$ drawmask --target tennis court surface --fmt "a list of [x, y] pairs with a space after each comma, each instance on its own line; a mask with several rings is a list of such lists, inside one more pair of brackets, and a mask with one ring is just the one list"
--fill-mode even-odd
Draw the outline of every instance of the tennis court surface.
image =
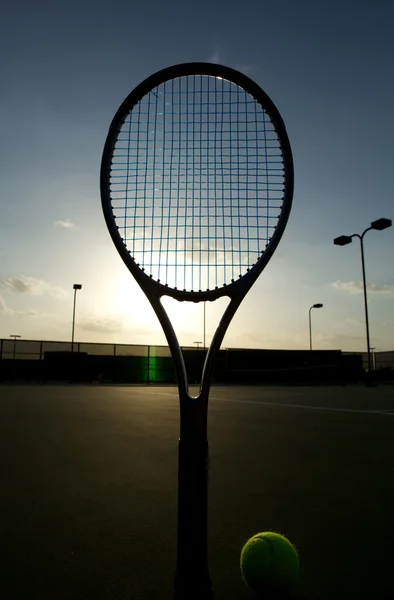
[[[84, 386], [13, 386], [0, 386], [0, 445], [4, 476], [1, 495], [1, 530], [0, 597], [5, 600], [88, 600], [171, 599], [176, 550], [178, 408], [176, 387]], [[393, 557], [394, 521], [394, 386], [370, 387], [212, 387], [209, 411], [210, 467], [209, 500], [209, 550], [210, 570], [217, 600], [243, 600], [255, 598], [240, 579], [239, 552], [246, 539], [259, 531], [272, 530], [287, 534], [299, 550], [302, 573], [293, 597], [305, 600], [348, 599], [394, 599]]]

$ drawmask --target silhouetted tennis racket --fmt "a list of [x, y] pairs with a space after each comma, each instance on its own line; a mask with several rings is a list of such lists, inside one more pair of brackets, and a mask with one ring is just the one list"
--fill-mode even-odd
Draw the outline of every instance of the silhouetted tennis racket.
[[[209, 63], [189, 63], [169, 67], [147, 78], [123, 102], [112, 121], [104, 148], [101, 169], [101, 193], [104, 216], [113, 241], [128, 268], [147, 296], [163, 328], [174, 360], [179, 388], [180, 416], [177, 566], [173, 593], [177, 600], [207, 599], [212, 596], [207, 560], [207, 466], [208, 460], [207, 411], [210, 382], [215, 358], [230, 322], [241, 302], [270, 259], [280, 240], [288, 220], [293, 196], [293, 163], [290, 145], [282, 118], [269, 97], [252, 80], [233, 69]], [[199, 395], [194, 398], [189, 393], [184, 360], [175, 332], [161, 301], [164, 295], [180, 301], [212, 301], [226, 295], [230, 300], [214, 335], [205, 361]]]

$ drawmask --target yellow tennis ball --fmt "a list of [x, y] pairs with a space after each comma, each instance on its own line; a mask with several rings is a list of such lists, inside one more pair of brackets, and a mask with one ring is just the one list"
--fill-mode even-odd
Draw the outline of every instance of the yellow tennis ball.
[[269, 593], [275, 593], [286, 594], [293, 588], [297, 580], [299, 573], [299, 557], [296, 549], [288, 539], [280, 534], [272, 532], [265, 532], [257, 534], [248, 540], [241, 552], [240, 565], [243, 578], [246, 583], [251, 589], [260, 594]]

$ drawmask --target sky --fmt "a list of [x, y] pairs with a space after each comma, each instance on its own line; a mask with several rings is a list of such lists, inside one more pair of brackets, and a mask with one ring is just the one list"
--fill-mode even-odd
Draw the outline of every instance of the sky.
[[[154, 0], [140, 3], [118, 0], [110, 2], [22, 0], [16, 3], [4, 0], [0, 28], [0, 339], [19, 334], [25, 339], [69, 341], [71, 335], [74, 283], [83, 284], [77, 295], [75, 341], [141, 344], [166, 344], [157, 317], [115, 250], [102, 217], [99, 182], [101, 156], [108, 128], [118, 106], [138, 83], [156, 71], [173, 64], [192, 61], [215, 62], [239, 69], [257, 82], [271, 96], [285, 122], [295, 159], [295, 194], [289, 223], [277, 251], [239, 309], [224, 339], [223, 347], [300, 349], [309, 347], [308, 313], [313, 304], [322, 303], [324, 308], [312, 310], [313, 348], [364, 351], [366, 343], [359, 240], [345, 247], [333, 246], [333, 237], [363, 232], [376, 218], [394, 218], [392, 179], [394, 123], [393, 33], [394, 5], [390, 0], [362, 1], [246, 0], [242, 2]], [[394, 350], [394, 228], [366, 233], [365, 248], [371, 344], [377, 351]], [[203, 305], [179, 304], [173, 301], [165, 302], [182, 346], [190, 346], [203, 339]], [[210, 341], [227, 301], [206, 304], [206, 342]]]

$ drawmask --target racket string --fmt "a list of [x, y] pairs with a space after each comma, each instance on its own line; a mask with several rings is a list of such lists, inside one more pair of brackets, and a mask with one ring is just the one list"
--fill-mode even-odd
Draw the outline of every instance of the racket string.
[[211, 289], [228, 283], [242, 275], [259, 259], [273, 233], [279, 217], [285, 184], [281, 148], [270, 120], [263, 108], [241, 88], [229, 81], [200, 75], [184, 77], [166, 82], [144, 97], [127, 117], [119, 133], [113, 154], [111, 177], [111, 193], [114, 216], [123, 233], [124, 241], [133, 258], [155, 279], [181, 289]]

